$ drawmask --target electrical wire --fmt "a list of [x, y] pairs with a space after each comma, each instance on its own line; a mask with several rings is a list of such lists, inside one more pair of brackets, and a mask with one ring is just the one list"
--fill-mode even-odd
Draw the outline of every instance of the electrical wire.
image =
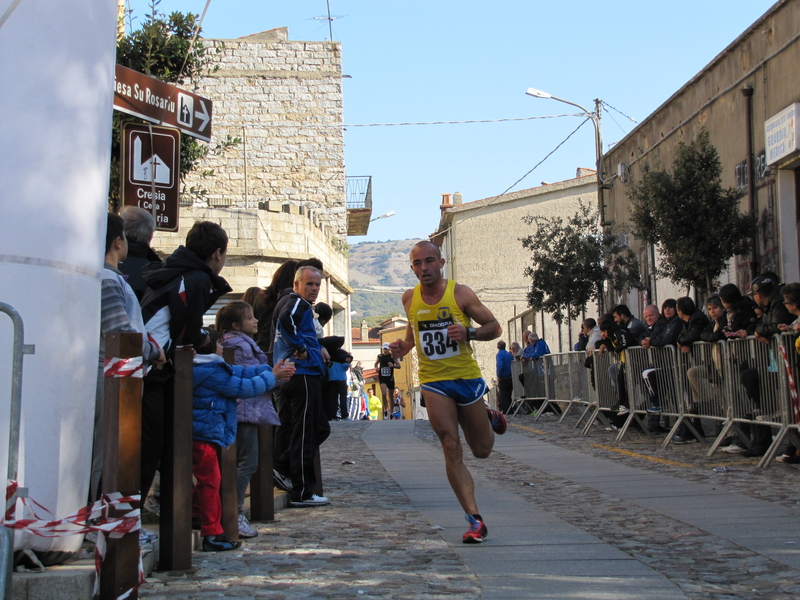
[[587, 122], [592, 119], [586, 118], [563, 140], [552, 150], [546, 155], [532, 168], [515, 182], [508, 187], [500, 194], [489, 199], [485, 204], [474, 211], [469, 215], [457, 222], [455, 222], [443, 231], [437, 231], [436, 234], [439, 235], [447, 233], [452, 230], [455, 226], [460, 224], [478, 215], [481, 211], [490, 206], [532, 173], [571, 138]]
[[603, 106], [611, 109], [618, 113], [630, 121], [634, 123], [638, 123], [637, 120], [623, 113], [619, 110], [605, 102], [606, 101], [601, 101]]
[[584, 116], [586, 113], [576, 113], [572, 114], [565, 114], [545, 116], [538, 116], [519, 118], [504, 118], [498, 119], [476, 120], [452, 121], [420, 122], [379, 123], [355, 124], [346, 124], [342, 127], [371, 127], [421, 125], [461, 124], [506, 122], [515, 121], [523, 121], [558, 118], [569, 116]]

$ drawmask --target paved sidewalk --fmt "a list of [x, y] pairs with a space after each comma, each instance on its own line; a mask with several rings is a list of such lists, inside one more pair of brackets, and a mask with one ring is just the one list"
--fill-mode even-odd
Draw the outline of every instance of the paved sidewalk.
[[460, 544], [467, 525], [445, 477], [441, 451], [428, 423], [407, 421], [333, 423], [333, 433], [322, 449], [325, 493], [333, 501], [329, 507], [280, 510], [274, 523], [257, 524], [261, 534], [237, 553], [195, 554], [196, 578], [150, 580], [139, 593], [142, 598], [361, 598], [537, 598], [612, 599], [800, 598], [800, 479], [795, 467], [780, 465], [763, 472], [754, 469], [754, 461], [734, 460], [732, 473], [713, 473], [710, 467], [724, 458], [706, 459], [698, 445], [680, 448], [667, 455], [652, 441], [633, 436], [618, 445], [602, 430], [581, 438], [569, 425], [517, 417], [487, 460], [467, 459], [475, 478], [478, 502], [489, 529], [489, 540], [479, 545]]

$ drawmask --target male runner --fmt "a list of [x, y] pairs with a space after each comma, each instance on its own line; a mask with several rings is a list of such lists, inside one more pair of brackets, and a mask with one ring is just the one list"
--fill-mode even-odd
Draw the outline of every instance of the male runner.
[[375, 362], [374, 367], [378, 371], [380, 388], [381, 389], [384, 413], [383, 418], [389, 420], [392, 412], [392, 392], [395, 387], [394, 370], [400, 368], [400, 365], [395, 363], [393, 358], [390, 353], [390, 344], [384, 343], [382, 349]]
[[[501, 327], [489, 309], [484, 306], [469, 287], [443, 278], [440, 272], [445, 263], [437, 246], [427, 241], [416, 243], [411, 252], [411, 267], [420, 282], [415, 288], [404, 292], [402, 300], [409, 322], [405, 339], [399, 339], [390, 345], [393, 358], [401, 358], [416, 346], [418, 350], [420, 383], [431, 426], [441, 441], [445, 459], [447, 478], [471, 525], [461, 540], [465, 543], [479, 543], [487, 538], [488, 533], [474, 496], [474, 482], [463, 461], [459, 424], [474, 457], [487, 458], [493, 447], [494, 433], [503, 434], [506, 429], [505, 419], [501, 413], [487, 407], [481, 400], [488, 389], [469, 345], [472, 340], [488, 341], [498, 338], [502, 332]], [[478, 324], [478, 328], [470, 327], [472, 319]]]

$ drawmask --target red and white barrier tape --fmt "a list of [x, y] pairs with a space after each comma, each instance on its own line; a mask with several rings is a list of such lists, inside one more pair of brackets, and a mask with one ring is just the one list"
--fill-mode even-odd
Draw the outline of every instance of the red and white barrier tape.
[[118, 358], [106, 358], [104, 364], [104, 377], [136, 377], [140, 378], [144, 376], [145, 372], [143, 362], [143, 358], [140, 356], [126, 359]]
[[800, 402], [798, 398], [798, 394], [795, 380], [788, 359], [786, 348], [782, 345], [779, 346], [787, 372], [794, 416], [796, 424], [800, 425]]
[[[140, 512], [138, 508], [134, 509], [132, 503], [140, 501], [140, 495], [123, 496], [119, 493], [104, 495], [97, 501], [80, 509], [71, 515], [58, 519], [53, 513], [31, 498], [17, 498], [15, 494], [19, 486], [17, 482], [8, 480], [6, 491], [6, 512], [0, 523], [10, 529], [22, 530], [41, 537], [62, 537], [87, 533], [93, 531], [97, 532], [97, 542], [95, 546], [95, 562], [96, 576], [94, 593], [98, 594], [101, 566], [106, 554], [107, 537], [120, 538], [126, 534], [138, 531], [141, 527]], [[132, 589], [119, 596], [118, 600], [126, 599], [144, 580], [144, 574], [140, 552], [138, 568], [139, 573], [138, 582]], [[110, 519], [108, 515], [111, 508], [128, 511], [120, 517]], [[23, 515], [30, 518], [14, 519], [17, 500], [22, 505]], [[91, 519], [96, 524], [88, 524]]]

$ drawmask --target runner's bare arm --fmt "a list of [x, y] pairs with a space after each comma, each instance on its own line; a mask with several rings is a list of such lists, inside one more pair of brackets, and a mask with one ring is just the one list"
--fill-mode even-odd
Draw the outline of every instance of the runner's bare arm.
[[[413, 331], [410, 322], [406, 329], [406, 334], [405, 339], [398, 339], [390, 344], [390, 349], [392, 357], [396, 359], [406, 355], [415, 345]], [[409, 289], [402, 295], [402, 301], [407, 317], [413, 294], [413, 290]]]
[[[472, 289], [465, 285], [456, 284], [454, 295], [459, 309], [479, 325], [476, 329], [475, 339], [479, 341], [489, 341], [502, 336], [502, 328], [492, 313], [479, 299]], [[467, 328], [459, 324], [455, 324], [448, 327], [448, 337], [454, 341], [467, 341]]]

